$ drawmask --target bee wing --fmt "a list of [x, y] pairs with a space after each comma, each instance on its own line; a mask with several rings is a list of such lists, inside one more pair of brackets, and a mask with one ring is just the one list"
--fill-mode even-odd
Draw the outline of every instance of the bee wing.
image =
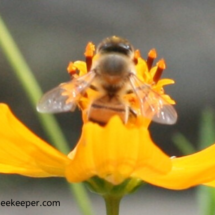
[[56, 113], [63, 112], [74, 111], [76, 107], [78, 101], [85, 91], [89, 86], [93, 80], [96, 74], [93, 70], [85, 75], [78, 78], [74, 78], [74, 79], [68, 82], [60, 84], [60, 85], [44, 94], [40, 100], [37, 105], [37, 110], [38, 112], [47, 113]]
[[133, 74], [131, 74], [129, 80], [134, 92], [136, 95], [140, 103], [141, 107], [140, 106], [142, 116], [151, 119], [156, 122], [164, 124], [173, 124], [176, 122], [177, 118], [177, 114], [173, 106], [166, 101], [156, 92], [152, 89], [150, 85], [146, 84], [141, 81]]

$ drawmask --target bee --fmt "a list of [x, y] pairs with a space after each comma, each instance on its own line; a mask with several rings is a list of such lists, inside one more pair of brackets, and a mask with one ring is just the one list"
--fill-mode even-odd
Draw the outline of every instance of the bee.
[[[166, 124], [174, 124], [177, 119], [177, 114], [173, 106], [152, 89], [152, 86], [139, 80], [136, 74], [134, 55], [134, 48], [128, 41], [119, 37], [113, 36], [103, 40], [98, 46], [96, 52], [97, 58], [92, 63], [87, 74], [71, 80], [71, 81], [61, 84], [44, 95], [39, 102], [37, 106], [37, 111], [45, 113], [56, 113], [61, 112], [74, 111], [79, 104], [80, 100], [86, 93], [90, 89], [97, 92], [97, 96], [91, 99], [90, 103], [87, 108], [87, 116], [89, 121], [96, 122], [104, 126], [113, 115], [118, 115], [124, 123], [127, 123], [130, 118], [141, 115], [156, 122]], [[132, 106], [132, 104], [124, 98], [132, 94], [138, 102], [138, 108]], [[67, 89], [67, 94], [65, 94], [65, 89]], [[69, 91], [69, 101], [68, 98], [68, 89]]]

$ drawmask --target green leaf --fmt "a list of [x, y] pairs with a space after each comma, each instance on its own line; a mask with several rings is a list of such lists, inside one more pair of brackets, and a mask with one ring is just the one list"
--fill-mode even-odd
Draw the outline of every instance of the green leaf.
[[184, 135], [180, 133], [177, 133], [173, 135], [173, 142], [180, 151], [185, 155], [191, 154], [195, 152], [196, 151], [191, 142], [189, 142], [189, 141]]
[[202, 113], [200, 123], [199, 140], [199, 149], [202, 149], [207, 147], [215, 142], [215, 124], [214, 111], [212, 109], [208, 108], [206, 108]]

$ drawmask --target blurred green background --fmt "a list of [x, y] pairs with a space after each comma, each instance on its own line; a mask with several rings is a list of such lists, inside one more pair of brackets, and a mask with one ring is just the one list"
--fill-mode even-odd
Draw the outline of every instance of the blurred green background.
[[[83, 52], [88, 41], [98, 44], [104, 38], [112, 35], [116, 35], [127, 38], [135, 47], [141, 50], [142, 56], [146, 57], [150, 48], [157, 48], [158, 58], [166, 58], [167, 68], [163, 76], [174, 79], [176, 84], [165, 89], [177, 102], [176, 108], [179, 116], [177, 124], [169, 126], [153, 124], [151, 128], [153, 139], [162, 149], [170, 155], [183, 155], [172, 142], [172, 136], [178, 132], [183, 133], [193, 143], [197, 144], [200, 115], [203, 109], [208, 106], [213, 108], [214, 104], [215, 76], [214, 71], [215, 63], [214, 59], [215, 53], [215, 4], [214, 0], [202, 1], [187, 1], [183, 0], [177, 1], [164, 0], [160, 1], [131, 1], [127, 0], [115, 1], [94, 0], [90, 1], [82, 0], [60, 0], [32, 1], [0, 0], [0, 13], [42, 88], [44, 92], [69, 79], [66, 69], [69, 61], [84, 60]], [[17, 79], [1, 50], [0, 51], [0, 101], [9, 104], [16, 116], [37, 134], [44, 139], [48, 140], [36, 116], [36, 110], [31, 107], [21, 84]], [[42, 192], [37, 194], [43, 198], [44, 191], [43, 186], [52, 190], [54, 185], [56, 191], [63, 188], [62, 197], [68, 193], [62, 179], [41, 179], [37, 180], [16, 176], [0, 176], [0, 183], [0, 199], [6, 199], [5, 193], [11, 193], [11, 198], [16, 195], [32, 196], [31, 187], [41, 187], [34, 189], [34, 193], [41, 188]], [[155, 188], [147, 188], [153, 191], [148, 193], [158, 207], [149, 207], [148, 213], [167, 214], [175, 215], [182, 214], [181, 203], [182, 196], [188, 201], [182, 201], [187, 205], [183, 209], [188, 211], [184, 214], [197, 214], [197, 208], [193, 190], [178, 193], [165, 191], [160, 200]], [[72, 148], [77, 141], [80, 134], [81, 122], [80, 114], [77, 110], [74, 114], [64, 113], [56, 116]], [[178, 201], [178, 208], [170, 212], [164, 205], [173, 200], [173, 195]], [[138, 202], [147, 201], [147, 195], [140, 191], [138, 197]], [[132, 214], [140, 214], [144, 206], [139, 203], [140, 210]], [[168, 196], [165, 204], [163, 197]], [[140, 200], [140, 195], [146, 195]], [[52, 214], [59, 214], [55, 210]], [[41, 210], [41, 213], [49, 213]], [[127, 206], [123, 203], [122, 208]], [[153, 198], [151, 193], [155, 193]], [[129, 214], [126, 210], [124, 214]]]

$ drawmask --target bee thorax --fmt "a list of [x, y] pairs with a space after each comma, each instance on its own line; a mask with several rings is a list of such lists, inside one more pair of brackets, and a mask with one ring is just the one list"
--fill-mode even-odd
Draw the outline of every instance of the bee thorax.
[[112, 77], [113, 80], [116, 76], [117, 78], [121, 77], [121, 78], [127, 75], [128, 75], [129, 70], [128, 65], [128, 57], [118, 54], [107, 54], [104, 56], [102, 56], [100, 60], [97, 68], [100, 75], [107, 75], [111, 77]]

